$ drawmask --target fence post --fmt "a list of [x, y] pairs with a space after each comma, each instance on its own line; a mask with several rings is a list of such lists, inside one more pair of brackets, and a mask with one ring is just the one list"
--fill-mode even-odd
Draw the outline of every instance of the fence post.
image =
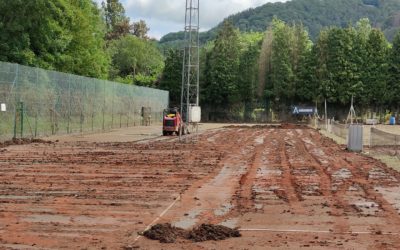
[[24, 103], [22, 102], [19, 103], [20, 107], [20, 112], [19, 110], [20, 114], [20, 137], [23, 138], [24, 121]]
[[115, 83], [113, 83], [112, 99], [112, 115], [111, 128], [115, 127], [113, 126], [114, 124], [114, 105], [115, 89]]
[[129, 105], [128, 109], [127, 120], [127, 127], [129, 127], [130, 112], [131, 105], [131, 101], [129, 99], [128, 101]]
[[13, 135], [13, 139], [16, 139], [17, 137], [17, 111], [18, 107], [17, 109], [17, 104], [15, 104], [14, 117], [14, 124]]
[[86, 92], [86, 85], [85, 88], [85, 92], [83, 91], [84, 89], [83, 83], [84, 84], [83, 78], [81, 78], [81, 83], [80, 85], [81, 89], [80, 94], [81, 92], [80, 105], [81, 105], [80, 110], [80, 132], [82, 135], [83, 131], [84, 114], [84, 110], [85, 104], [84, 106], [85, 97], [84, 99]]
[[38, 117], [38, 112], [36, 112], [35, 117], [35, 135], [34, 133], [35, 136], [33, 137], [37, 138], [38, 123], [38, 119], [37, 121]]
[[16, 64], [16, 72], [14, 88], [15, 88], [15, 95], [14, 118], [14, 133], [13, 138], [16, 139], [17, 135], [17, 117], [19, 97], [18, 83], [19, 77], [19, 66], [20, 65]]
[[70, 126], [71, 110], [71, 75], [69, 75], [68, 78], [68, 92], [69, 98], [68, 96], [69, 101], [68, 108], [68, 113], [67, 130], [67, 134], [70, 134], [71, 130], [70, 132]]
[[369, 144], [371, 150], [372, 147], [372, 139], [373, 133], [373, 129], [371, 126], [370, 131]]
[[103, 101], [102, 116], [102, 129], [104, 132], [105, 128], [105, 116], [106, 100], [106, 96], [105, 98], [106, 94], [105, 96], [106, 88], [105, 90], [106, 83], [107, 82], [103, 81], [103, 98], [104, 96]]
[[92, 82], [93, 80], [92, 84], [94, 87], [94, 93], [92, 93], [92, 95], [94, 98], [92, 100], [92, 118], [91, 116], [92, 120], [91, 126], [92, 128], [92, 133], [94, 130], [94, 125], [95, 109], [95, 100], [97, 97], [96, 92], [97, 94], [97, 83], [96, 85], [93, 79]]

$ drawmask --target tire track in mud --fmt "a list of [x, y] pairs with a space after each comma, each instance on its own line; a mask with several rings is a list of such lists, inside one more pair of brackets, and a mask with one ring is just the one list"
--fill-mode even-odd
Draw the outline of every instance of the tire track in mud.
[[[399, 212], [389, 201], [384, 198], [382, 194], [377, 191], [375, 185], [382, 187], [399, 186], [399, 179], [395, 177], [398, 176], [398, 173], [393, 173], [388, 167], [374, 159], [368, 159], [357, 154], [350, 155], [353, 157], [348, 157], [348, 153], [344, 153], [345, 157], [342, 159], [345, 163], [352, 166], [354, 164], [353, 161], [360, 163], [361, 166], [353, 172], [355, 178], [353, 182], [357, 183], [365, 194], [365, 199], [375, 202], [381, 210], [380, 214], [376, 215], [385, 218], [387, 225], [400, 225], [400, 216]], [[376, 225], [373, 229], [376, 231], [385, 231], [380, 225]]]
[[[88, 144], [84, 143], [18, 147], [0, 155], [0, 206], [0, 228], [1, 236], [0, 249], [5, 244], [16, 242], [23, 246], [35, 243], [37, 248], [80, 248], [99, 249], [104, 246], [110, 249], [119, 249], [136, 238], [136, 232], [141, 230], [171, 204], [176, 195], [182, 193], [182, 199], [166, 215], [160, 222], [172, 222], [183, 219], [194, 219], [193, 223], [207, 222], [216, 224], [229, 220], [236, 226], [271, 229], [271, 232], [243, 232], [244, 237], [236, 241], [232, 239], [220, 243], [212, 242], [198, 244], [177, 242], [173, 245], [157, 245], [153, 242], [143, 240], [144, 249], [230, 249], [264, 249], [272, 244], [283, 249], [298, 249], [304, 246], [355, 249], [385, 249], [383, 244], [388, 242], [400, 247], [398, 236], [383, 235], [389, 231], [397, 232], [400, 224], [398, 213], [377, 187], [399, 187], [399, 182], [390, 178], [393, 174], [382, 164], [357, 154], [349, 153], [311, 129], [251, 128], [227, 128], [199, 135], [197, 143], [182, 143], [173, 138], [163, 141], [144, 143], [118, 143]], [[380, 211], [376, 215], [367, 217], [353, 206], [355, 197], [379, 204]], [[338, 235], [349, 231], [350, 226], [364, 230], [364, 236]], [[313, 234], [319, 231], [327, 232], [316, 241]], [[319, 206], [326, 200], [329, 208]], [[358, 245], [351, 245], [354, 238]], [[350, 242], [343, 242], [343, 236]]]
[[[240, 181], [246, 173], [250, 170], [249, 166], [253, 157], [251, 152], [254, 148], [254, 137], [261, 132], [254, 130], [250, 137], [246, 129], [226, 129], [219, 137], [214, 140], [225, 153], [225, 155], [221, 160], [217, 171], [202, 181], [195, 185], [182, 195], [181, 202], [169, 214], [166, 218], [166, 221], [175, 221], [174, 225], [184, 228], [189, 228], [199, 223], [212, 223], [217, 224], [231, 217], [233, 211], [237, 211], [239, 204], [235, 203], [235, 194], [240, 186]], [[235, 137], [232, 137], [232, 131], [235, 131]]]
[[[400, 218], [399, 213], [379, 192], [375, 191], [374, 181], [370, 179], [371, 172], [376, 168], [380, 169], [390, 176], [393, 176], [392, 171], [388, 171], [386, 166], [374, 159], [369, 159], [356, 153], [347, 152], [334, 144], [329, 142], [329, 147], [325, 147], [322, 142], [320, 146], [322, 152], [328, 160], [329, 164], [321, 163], [325, 170], [326, 174], [331, 176], [332, 182], [332, 192], [334, 200], [337, 205], [332, 215], [336, 215], [336, 218], [339, 219], [338, 223], [335, 227], [336, 230], [345, 231], [350, 231], [349, 224], [342, 219], [350, 214], [358, 216], [365, 216], [362, 208], [359, 208], [355, 202], [358, 198], [366, 203], [372, 202], [378, 206], [373, 206], [379, 214], [368, 214], [367, 217], [384, 217], [388, 224], [400, 225]], [[389, 181], [388, 183], [383, 179], [379, 179], [375, 182], [381, 186], [394, 184], [398, 186], [398, 180]], [[384, 231], [381, 225], [373, 224], [371, 229], [377, 232]], [[311, 154], [318, 162], [320, 159], [320, 155], [311, 149]], [[318, 138], [314, 138], [313, 142], [320, 141]], [[316, 137], [311, 134], [311, 138]], [[353, 197], [347, 199], [343, 197]]]
[[262, 137], [256, 138], [257, 144], [259, 145], [255, 145], [249, 166], [246, 173], [242, 176], [239, 182], [240, 186], [239, 190], [237, 192], [237, 207], [239, 214], [241, 214], [250, 211], [254, 208], [254, 201], [255, 195], [253, 190], [258, 168], [262, 165], [262, 159], [261, 159], [264, 148], [265, 147], [264, 142], [267, 136], [266, 133], [262, 133]]
[[[312, 163], [312, 164], [317, 170], [320, 178], [319, 183], [321, 192], [323, 197], [327, 197], [326, 202], [330, 209], [330, 215], [335, 218], [335, 223], [333, 228], [334, 232], [339, 233], [345, 233], [350, 231], [350, 226], [348, 222], [345, 218], [345, 213], [343, 207], [346, 206], [346, 201], [342, 197], [345, 193], [339, 192], [332, 193], [332, 174], [327, 170], [335, 164], [330, 161], [326, 161], [326, 159], [321, 159], [322, 155], [318, 156], [315, 153], [318, 146], [311, 142], [304, 139], [309, 137], [310, 130], [302, 130], [302, 132], [306, 132], [306, 135], [300, 134], [298, 130], [296, 130], [297, 137], [298, 141], [300, 141], [298, 149], [302, 151]], [[318, 139], [313, 141], [318, 143]], [[304, 138], [300, 137], [304, 136]]]
[[[383, 239], [379, 234], [379, 228], [376, 224], [377, 235], [372, 227], [370, 232], [367, 227], [374, 226], [374, 220], [360, 222], [361, 213], [353, 209], [347, 197], [354, 197], [355, 194], [348, 194], [349, 189], [354, 186], [351, 177], [356, 176], [356, 165], [344, 163], [343, 150], [335, 144], [315, 135], [316, 131], [307, 129], [296, 130], [292, 129], [286, 130], [278, 129], [274, 132], [270, 129], [263, 129], [261, 133], [256, 133], [252, 130], [245, 132], [234, 129], [235, 137], [245, 136], [250, 139], [240, 141], [244, 148], [248, 147], [251, 152], [246, 156], [242, 151], [240, 155], [223, 157], [221, 164], [243, 160], [247, 160], [246, 169], [238, 176], [230, 179], [238, 183], [235, 187], [236, 193], [233, 197], [232, 206], [226, 215], [215, 215], [212, 201], [207, 205], [198, 204], [205, 207], [211, 207], [208, 211], [196, 216], [205, 222], [218, 223], [230, 219], [237, 219], [237, 223], [244, 228], [261, 229], [253, 233], [247, 232], [243, 234], [250, 237], [242, 238], [250, 245], [241, 245], [237, 242], [229, 245], [235, 247], [237, 243], [242, 247], [257, 246], [261, 249], [272, 242], [277, 242], [276, 246], [287, 246], [288, 240], [294, 250], [304, 246], [338, 248], [361, 249], [353, 246], [369, 246], [375, 245], [379, 250], [382, 245], [372, 242]], [[251, 145], [257, 136], [265, 137], [263, 145]], [[224, 142], [231, 145], [239, 142], [239, 140], [232, 140], [232, 134], [226, 134], [231, 137]], [[361, 228], [359, 236], [350, 232], [351, 227]], [[238, 152], [232, 146], [227, 153], [232, 155]], [[396, 244], [395, 236], [385, 236]], [[368, 243], [364, 243], [364, 239], [369, 239], [369, 231], [372, 239]], [[258, 203], [266, 206], [264, 208], [257, 208]], [[265, 215], [272, 216], [277, 218], [265, 218]], [[355, 245], [349, 242], [356, 240]], [[319, 206], [326, 202], [327, 206]], [[290, 229], [284, 234], [286, 228]], [[343, 158], [342, 161], [335, 158]], [[314, 189], [308, 187], [319, 187]]]
[[283, 178], [282, 180], [283, 188], [285, 191], [287, 200], [290, 204], [291, 208], [295, 214], [305, 214], [305, 211], [301, 203], [302, 198], [296, 189], [296, 182], [294, 177], [292, 173], [293, 166], [290, 162], [289, 154], [288, 151], [288, 147], [294, 147], [288, 142], [288, 138], [281, 135], [277, 138], [279, 143], [281, 164], [283, 172]]

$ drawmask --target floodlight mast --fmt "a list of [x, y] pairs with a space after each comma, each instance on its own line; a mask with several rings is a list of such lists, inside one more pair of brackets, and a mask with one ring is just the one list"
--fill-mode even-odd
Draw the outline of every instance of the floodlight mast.
[[187, 128], [191, 122], [190, 115], [190, 110], [192, 106], [199, 106], [199, 0], [186, 0], [185, 19], [185, 27], [184, 31], [185, 37], [184, 41], [183, 58], [181, 103], [181, 112], [182, 118]]

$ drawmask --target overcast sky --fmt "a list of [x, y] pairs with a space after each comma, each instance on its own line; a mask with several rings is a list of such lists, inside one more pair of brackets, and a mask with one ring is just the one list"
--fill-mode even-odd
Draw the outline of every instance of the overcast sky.
[[[185, 0], [119, 0], [124, 6], [128, 17], [130, 17], [131, 21], [137, 21], [141, 19], [145, 20], [149, 27], [150, 28], [149, 35], [158, 39], [168, 33], [183, 30], [184, 24]], [[287, 0], [200, 0], [200, 26], [203, 31], [207, 30], [215, 26], [228, 16], [247, 9], [257, 7], [269, 2], [284, 2]], [[95, 0], [100, 3], [104, 0]]]

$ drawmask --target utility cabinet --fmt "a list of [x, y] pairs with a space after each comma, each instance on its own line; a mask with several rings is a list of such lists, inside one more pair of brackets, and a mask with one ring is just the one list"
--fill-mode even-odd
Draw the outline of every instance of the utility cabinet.
[[360, 152], [363, 150], [363, 126], [361, 125], [350, 125], [349, 127], [348, 140], [348, 144], [347, 148], [349, 151]]

